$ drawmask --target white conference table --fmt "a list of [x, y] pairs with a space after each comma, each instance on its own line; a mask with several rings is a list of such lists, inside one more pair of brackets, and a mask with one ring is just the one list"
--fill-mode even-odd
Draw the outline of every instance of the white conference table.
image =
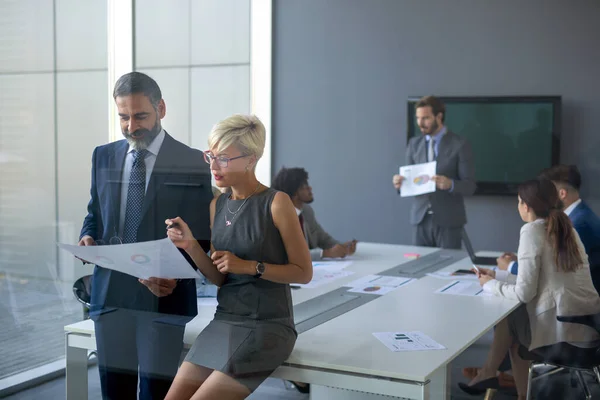
[[[496, 297], [475, 297], [439, 294], [433, 292], [452, 281], [427, 276], [400, 288], [299, 335], [293, 352], [285, 364], [274, 373], [274, 377], [311, 383], [311, 399], [380, 399], [382, 394], [394, 398], [427, 399], [440, 399], [449, 398], [449, 363], [497, 323], [517, 307], [520, 303]], [[372, 332], [394, 332], [399, 331], [420, 331], [444, 346], [446, 350], [403, 352], [392, 352], [373, 336]], [[467, 269], [472, 265], [468, 258], [440, 270], [453, 271], [459, 268]]]
[[[285, 365], [274, 372], [273, 377], [312, 383], [311, 399], [366, 399], [369, 393], [418, 399], [441, 398], [448, 395], [447, 364], [516, 307], [518, 303], [488, 296], [479, 298], [436, 294], [432, 292], [450, 281], [429, 277], [420, 279], [300, 334], [293, 352]], [[423, 256], [437, 251], [439, 249], [387, 244], [359, 243], [357, 253], [351, 257], [352, 264], [345, 269], [355, 273], [314, 288], [296, 289], [292, 292], [294, 306], [337, 289], [362, 276], [379, 273], [410, 260], [404, 254], [417, 253]], [[87, 351], [96, 349], [93, 321], [87, 320], [66, 326], [66, 385], [67, 399], [87, 399]], [[401, 330], [420, 330], [445, 346], [447, 350], [401, 353], [391, 352], [373, 336], [371, 332], [396, 331]], [[199, 306], [198, 315], [185, 326], [184, 347], [189, 348], [197, 336], [213, 317], [215, 306]], [[468, 268], [471, 262], [466, 259], [444, 269]]]

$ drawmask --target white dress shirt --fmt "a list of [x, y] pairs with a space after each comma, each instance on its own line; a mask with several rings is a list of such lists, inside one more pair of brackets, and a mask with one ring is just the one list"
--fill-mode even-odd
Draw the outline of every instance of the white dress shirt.
[[582, 201], [581, 199], [578, 199], [565, 209], [564, 212], [567, 216], [571, 216], [570, 215], [573, 211]]
[[[134, 160], [134, 157], [132, 153], [134, 149], [130, 145], [125, 158], [125, 161], [121, 178], [121, 199], [120, 206], [119, 229], [119, 237], [122, 237], [125, 219], [127, 200], [130, 175]], [[146, 175], [146, 181], [145, 190], [147, 190], [149, 182], [156, 160], [158, 154], [162, 146], [165, 136], [165, 132], [162, 128], [160, 132], [147, 148], [148, 153], [145, 159]]]

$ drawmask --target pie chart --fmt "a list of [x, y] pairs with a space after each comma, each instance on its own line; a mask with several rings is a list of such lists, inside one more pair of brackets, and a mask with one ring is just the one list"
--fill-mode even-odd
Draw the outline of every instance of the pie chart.
[[131, 261], [138, 264], [145, 264], [150, 262], [150, 258], [148, 256], [141, 254], [136, 254], [131, 256]]
[[428, 175], [421, 175], [419, 176], [418, 176], [413, 179], [413, 183], [416, 185], [423, 185], [429, 182], [430, 178]]

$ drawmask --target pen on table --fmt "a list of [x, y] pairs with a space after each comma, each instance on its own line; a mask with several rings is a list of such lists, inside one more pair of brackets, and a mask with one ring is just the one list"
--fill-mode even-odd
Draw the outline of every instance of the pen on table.
[[300, 289], [301, 287], [297, 285], [290, 285], [290, 288], [293, 289]]

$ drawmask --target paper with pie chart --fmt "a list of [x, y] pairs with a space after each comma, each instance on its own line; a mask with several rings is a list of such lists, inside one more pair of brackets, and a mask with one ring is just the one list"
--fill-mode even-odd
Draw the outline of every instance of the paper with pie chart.
[[415, 279], [409, 278], [373, 275], [368, 275], [358, 279], [343, 286], [350, 287], [349, 292], [383, 295], [388, 293], [402, 286], [412, 283]]
[[437, 187], [431, 178], [436, 174], [436, 168], [437, 164], [434, 160], [433, 162], [410, 165], [400, 167], [399, 174], [404, 178], [400, 190], [401, 197], [407, 197], [420, 195], [435, 192]]
[[127, 244], [98, 246], [81, 246], [59, 243], [58, 247], [69, 252], [75, 256], [96, 265], [124, 273], [139, 278], [145, 279], [152, 277], [175, 279], [194, 279], [203, 276], [193, 268], [169, 238], [159, 240]]

